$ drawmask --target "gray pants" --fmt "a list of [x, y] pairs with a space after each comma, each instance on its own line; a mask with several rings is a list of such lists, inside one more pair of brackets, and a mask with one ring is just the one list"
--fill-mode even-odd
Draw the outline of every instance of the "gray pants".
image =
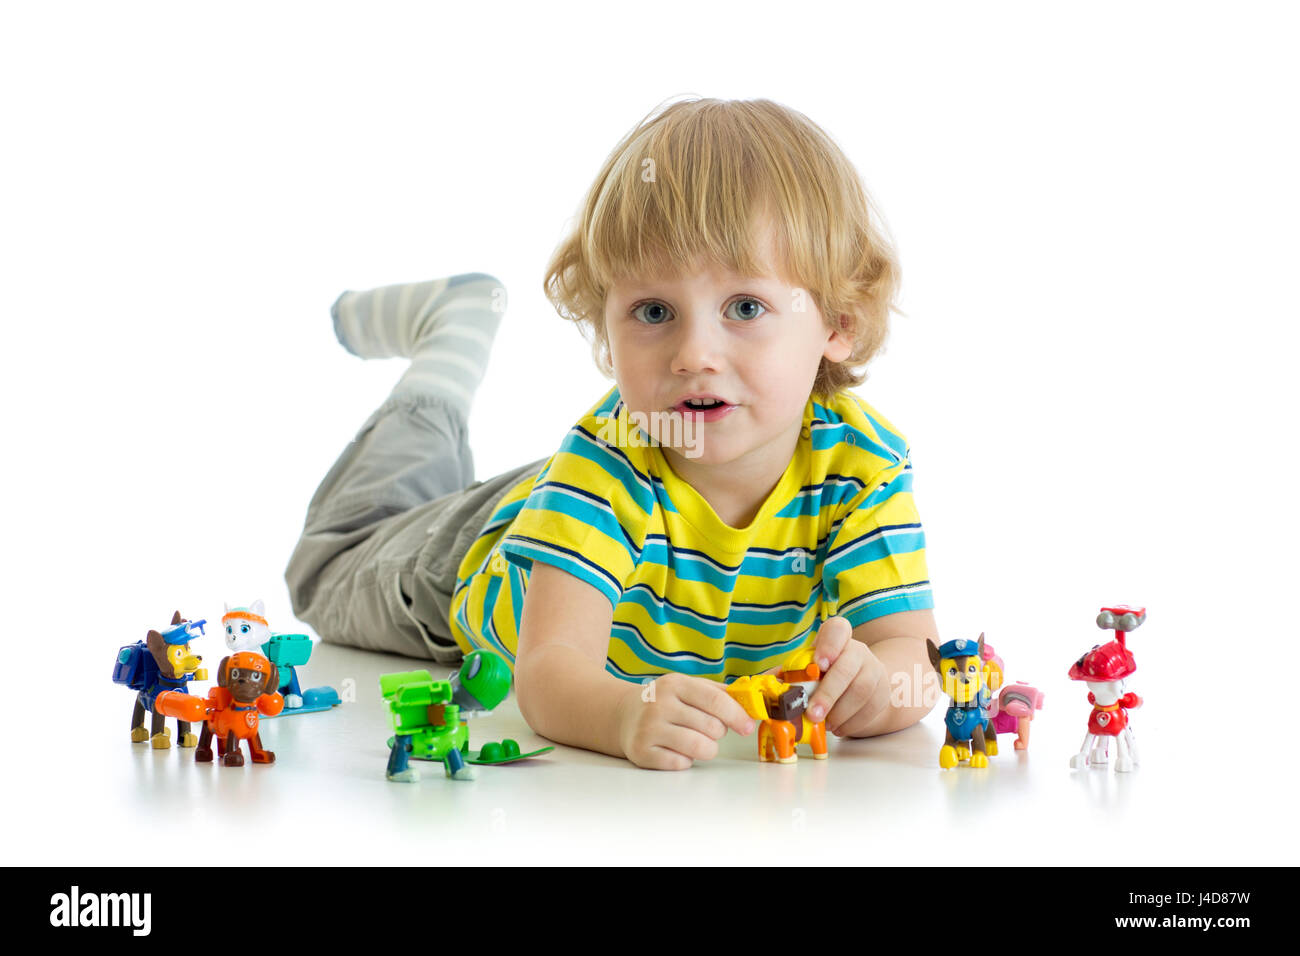
[[454, 664], [462, 657], [448, 624], [459, 564], [503, 496], [520, 481], [539, 472], [546, 458], [527, 464], [485, 481], [475, 481], [464, 413], [436, 395], [396, 392], [368, 419], [323, 480], [309, 505], [304, 530], [285, 571], [294, 614], [327, 641]]

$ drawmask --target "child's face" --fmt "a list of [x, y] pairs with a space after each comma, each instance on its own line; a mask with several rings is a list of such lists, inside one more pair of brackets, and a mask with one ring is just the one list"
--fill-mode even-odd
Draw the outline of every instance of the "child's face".
[[[842, 332], [829, 330], [807, 291], [790, 286], [774, 270], [770, 230], [760, 225], [763, 276], [747, 278], [713, 268], [660, 280], [628, 280], [614, 284], [607, 295], [604, 315], [614, 375], [629, 412], [641, 412], [652, 426], [666, 413], [693, 418], [695, 446], [690, 457], [701, 466], [736, 464], [783, 469], [791, 451], [822, 357], [834, 362], [848, 358], [853, 341]], [[710, 413], [691, 412], [683, 403], [687, 398], [705, 395], [721, 398], [727, 407]], [[651, 427], [652, 436], [666, 446], [673, 444], [670, 431]]]

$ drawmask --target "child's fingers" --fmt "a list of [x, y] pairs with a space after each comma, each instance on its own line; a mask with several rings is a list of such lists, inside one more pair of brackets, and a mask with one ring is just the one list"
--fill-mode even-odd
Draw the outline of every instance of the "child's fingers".
[[814, 648], [814, 660], [823, 672], [831, 668], [852, 639], [852, 626], [846, 618], [837, 615], [829, 618], [820, 626]]
[[669, 715], [670, 722], [677, 726], [683, 727], [705, 735], [714, 740], [718, 740], [725, 736], [728, 728], [718, 717], [706, 711], [681, 701], [677, 710]]
[[688, 769], [693, 765], [693, 761], [688, 757], [668, 748], [656, 745], [648, 747], [644, 758], [633, 761], [644, 769], [667, 770], [681, 770]]
[[716, 740], [694, 729], [673, 724], [669, 724], [655, 734], [655, 746], [672, 751], [691, 760], [709, 760], [717, 756], [718, 749]]
[[861, 723], [870, 722], [887, 702], [887, 697], [881, 700], [880, 693], [883, 670], [865, 665], [859, 669], [857, 678], [833, 705], [826, 717], [827, 731], [838, 734]]
[[820, 682], [809, 703], [808, 718], [815, 723], [822, 721], [837, 704], [840, 699], [855, 680], [859, 669], [850, 657], [841, 657], [822, 676]]
[[695, 678], [681, 690], [680, 699], [695, 708], [717, 718], [727, 727], [743, 735], [753, 733], [754, 721], [719, 683], [700, 678]]

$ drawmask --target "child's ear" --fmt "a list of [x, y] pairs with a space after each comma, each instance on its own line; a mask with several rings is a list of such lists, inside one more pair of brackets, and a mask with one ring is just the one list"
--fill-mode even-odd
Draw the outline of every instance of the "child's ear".
[[836, 363], [846, 360], [853, 351], [854, 341], [852, 333], [853, 323], [850, 316], [842, 314], [833, 324], [834, 328], [829, 330], [827, 344], [823, 354], [828, 361]]

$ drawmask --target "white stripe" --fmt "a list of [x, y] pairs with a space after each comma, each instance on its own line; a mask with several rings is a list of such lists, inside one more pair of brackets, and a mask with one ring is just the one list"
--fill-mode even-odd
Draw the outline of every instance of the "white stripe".
[[[535, 485], [533, 490], [537, 491], [539, 487], [543, 490], [547, 490], [576, 500], [607, 514], [613, 519], [615, 524], [622, 527], [611, 505], [604, 505], [574, 491], [552, 483], [543, 482], [539, 485]], [[563, 514], [553, 509], [536, 509], [538, 510]], [[616, 539], [627, 548], [627, 541], [620, 539]], [[582, 521], [590, 527], [596, 527], [586, 522]]]
[[887, 531], [883, 529], [877, 529], [858, 539], [846, 549], [828, 557], [827, 564], [838, 565], [847, 555], [851, 554], [860, 547], [880, 538], [906, 534], [918, 534], [918, 528], [896, 528]]
[[412, 359], [414, 363], [423, 363], [427, 362], [452, 366], [457, 366], [476, 375], [481, 378], [485, 369], [485, 364], [468, 357], [461, 353], [444, 349], [428, 349], [422, 348], [413, 355]]
[[350, 292], [343, 296], [339, 306], [341, 324], [349, 338], [355, 332], [356, 318], [356, 306], [357, 294]]
[[480, 343], [486, 348], [490, 348], [495, 338], [495, 334], [481, 327], [481, 322], [460, 322], [437, 326], [427, 337], [426, 342], [443, 337], [459, 337]]
[[837, 615], [842, 615], [847, 611], [878, 602], [894, 598], [901, 595], [905, 595], [928, 591], [932, 589], [930, 584], [915, 584], [888, 589], [883, 593], [858, 596], [839, 606], [836, 612]]
[[414, 293], [415, 288], [415, 284], [409, 284], [401, 287], [397, 308], [397, 323], [398, 327], [408, 327], [410, 323], [408, 317], [410, 314], [409, 309], [410, 305], [410, 301]]
[[[600, 442], [598, 438], [581, 431], [576, 426], [569, 431], [575, 438], [584, 442], [594, 448], [600, 449], [609, 460], [618, 468], [604, 468], [613, 477], [618, 479], [620, 473], [625, 471], [631, 474], [635, 479], [637, 484], [652, 495], [654, 494], [653, 486], [650, 481], [632, 466], [630, 462], [623, 454]], [[594, 429], [599, 432], [599, 424]]]
[[[617, 583], [609, 572], [599, 566], [593, 567], [574, 558], [572, 554], [533, 540], [520, 540], [512, 542], [521, 550], [536, 551], [554, 556], [563, 564], [571, 567], [583, 569], [593, 576], [609, 584], [611, 590], [622, 593], [621, 584]], [[531, 554], [524, 553], [523, 557], [536, 560]], [[503, 540], [513, 539], [514, 535], [508, 535]]]
[[[766, 617], [777, 617], [790, 613], [792, 604], [800, 618], [807, 615], [815, 604], [822, 586], [818, 584], [812, 590], [806, 600], [785, 602], [785, 606], [772, 607], [759, 609], [746, 602], [734, 601], [729, 602], [729, 609], [733, 610], [739, 607], [750, 614]], [[651, 603], [660, 608], [666, 608], [669, 603], [667, 598], [656, 596], [648, 583], [639, 582], [625, 589], [625, 595], [637, 590], [646, 591]], [[671, 607], [672, 613], [689, 615], [707, 627], [715, 627], [727, 623], [708, 620], [701, 616], [701, 613], [688, 606], [675, 605]], [[761, 621], [748, 626], [759, 628], [785, 627], [786, 622], [766, 623]]]
[[432, 290], [420, 308], [418, 315], [422, 317], [428, 316], [432, 312], [432, 308], [435, 304], [437, 300], [447, 288], [448, 277], [432, 281]]
[[385, 288], [381, 287], [374, 290], [371, 296], [371, 310], [368, 317], [368, 330], [374, 334], [376, 343], [385, 352], [392, 354], [400, 354], [402, 349], [394, 347], [394, 343], [390, 342], [384, 334], [387, 330], [384, 322], [378, 320], [383, 316], [383, 305], [385, 297]]
[[413, 381], [418, 383], [430, 385], [446, 392], [460, 399], [467, 405], [472, 405], [473, 395], [457, 382], [430, 371], [424, 371], [413, 365], [406, 373], [399, 382], [399, 386]]

